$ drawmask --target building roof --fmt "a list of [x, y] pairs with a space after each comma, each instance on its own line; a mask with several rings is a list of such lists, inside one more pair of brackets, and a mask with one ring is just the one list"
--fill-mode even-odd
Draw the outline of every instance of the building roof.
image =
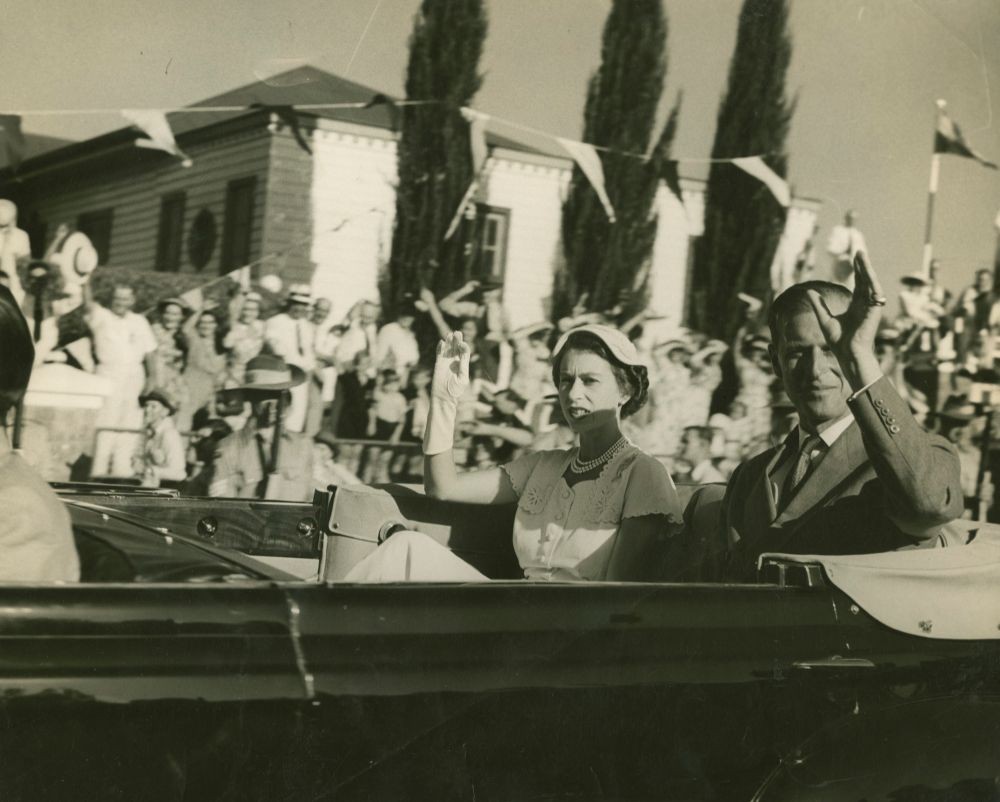
[[[23, 160], [27, 160], [72, 144], [71, 140], [44, 135], [24, 132], [23, 136], [25, 145], [24, 147]], [[7, 158], [6, 148], [0, 148], [0, 170], [8, 166], [9, 162]]]
[[[379, 95], [392, 100], [397, 99], [377, 90], [308, 65], [291, 69], [266, 79], [253, 82], [191, 104], [191, 108], [231, 106], [241, 108], [236, 111], [204, 112], [196, 113], [172, 112], [167, 115], [172, 130], [182, 148], [186, 136], [198, 132], [204, 135], [214, 126], [259, 113], [253, 106], [305, 106], [328, 103], [367, 103]], [[48, 141], [27, 152], [25, 162], [27, 167], [54, 165], [64, 161], [74, 161], [116, 146], [120, 147], [137, 136], [136, 129], [127, 126], [81, 142], [71, 142], [48, 137], [25, 136]], [[394, 130], [392, 110], [388, 104], [383, 103], [367, 108], [325, 109], [307, 109], [299, 111], [300, 118], [316, 117], [387, 130]], [[490, 146], [529, 153], [569, 158], [555, 143], [544, 137], [495, 132], [487, 123], [487, 141]]]

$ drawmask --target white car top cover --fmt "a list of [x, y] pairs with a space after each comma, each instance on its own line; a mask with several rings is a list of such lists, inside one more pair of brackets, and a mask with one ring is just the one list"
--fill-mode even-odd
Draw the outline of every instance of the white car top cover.
[[832, 583], [849, 596], [866, 612], [884, 625], [908, 634], [935, 639], [1000, 639], [1000, 527], [983, 525], [971, 543], [965, 545], [858, 555], [807, 555], [765, 554], [762, 558], [778, 558], [792, 562], [821, 564]]

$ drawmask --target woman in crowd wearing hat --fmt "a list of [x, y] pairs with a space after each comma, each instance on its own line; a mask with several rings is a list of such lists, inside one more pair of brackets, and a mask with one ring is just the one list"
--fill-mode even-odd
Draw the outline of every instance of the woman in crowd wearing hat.
[[[653, 580], [661, 569], [667, 540], [680, 526], [682, 510], [671, 479], [661, 464], [628, 441], [621, 433], [621, 419], [639, 409], [647, 398], [648, 378], [632, 343], [619, 331], [603, 325], [588, 325], [566, 332], [553, 351], [552, 371], [562, 411], [579, 439], [578, 447], [530, 453], [502, 467], [462, 473], [456, 470], [453, 448], [459, 401], [469, 382], [469, 349], [457, 331], [439, 344], [432, 388], [431, 406], [424, 441], [426, 491], [432, 496], [454, 501], [489, 504], [518, 503], [513, 535], [515, 554], [528, 580]], [[448, 580], [483, 579], [480, 574], [435, 541], [417, 532], [398, 532], [350, 573], [348, 581]]]
[[141, 396], [139, 400], [143, 411], [145, 437], [141, 446], [133, 459], [133, 467], [143, 487], [159, 487], [162, 481], [181, 482], [186, 478], [185, 450], [181, 436], [176, 427], [173, 417], [178, 410], [178, 403], [165, 389], [157, 388]]
[[264, 498], [310, 501], [313, 491], [313, 457], [311, 440], [304, 435], [287, 431], [282, 425], [282, 407], [287, 408], [291, 389], [302, 384], [306, 377], [304, 371], [275, 355], [262, 354], [247, 362], [244, 384], [219, 392], [224, 401], [230, 396], [250, 404], [252, 413], [244, 428], [222, 439], [213, 461], [214, 469], [208, 495], [216, 497]]
[[0, 436], [0, 581], [31, 582], [79, 580], [79, 563], [68, 513], [49, 486], [12, 448], [8, 433], [8, 424], [18, 403], [26, 391], [34, 359], [32, 338], [18, 304], [9, 289], [0, 286], [0, 420], [3, 424]]

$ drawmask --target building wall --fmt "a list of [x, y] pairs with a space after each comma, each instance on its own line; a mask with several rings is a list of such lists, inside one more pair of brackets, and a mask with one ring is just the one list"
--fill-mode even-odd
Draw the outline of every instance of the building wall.
[[486, 202], [493, 206], [510, 210], [503, 300], [508, 319], [514, 328], [548, 319], [555, 267], [561, 257], [561, 206], [571, 173], [564, 164], [555, 159], [496, 151], [487, 165]]
[[315, 295], [329, 298], [333, 306], [331, 318], [339, 321], [359, 299], [378, 300], [377, 278], [388, 261], [395, 211], [396, 145], [389, 132], [321, 120], [313, 138], [313, 172], [309, 198], [313, 233], [309, 255], [315, 267], [311, 281]]
[[193, 167], [183, 168], [175, 158], [148, 150], [135, 155], [130, 147], [119, 159], [106, 159], [108, 166], [98, 170], [67, 167], [30, 179], [27, 202], [46, 222], [50, 238], [61, 221], [74, 225], [79, 214], [113, 208], [113, 219], [108, 263], [114, 266], [153, 271], [155, 267], [161, 198], [176, 191], [186, 192], [181, 272], [195, 272], [188, 260], [187, 238], [193, 218], [203, 207], [212, 212], [216, 220], [217, 240], [211, 259], [201, 272], [207, 279], [218, 275], [221, 255], [227, 182], [255, 175], [257, 179], [251, 246], [251, 259], [261, 254], [270, 134], [262, 127], [191, 146], [187, 151], [193, 162]]
[[[271, 132], [269, 157], [270, 161], [262, 221], [263, 228], [260, 261], [253, 271], [255, 278], [273, 274], [279, 276], [285, 285], [301, 282], [311, 283], [316, 266], [312, 259], [313, 218], [310, 197], [313, 180], [313, 157], [300, 146], [287, 128], [273, 122], [267, 128]], [[303, 128], [303, 136], [310, 133]]]

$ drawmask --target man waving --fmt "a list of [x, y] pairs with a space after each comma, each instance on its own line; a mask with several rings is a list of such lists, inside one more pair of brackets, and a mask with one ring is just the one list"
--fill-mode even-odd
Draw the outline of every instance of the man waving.
[[924, 432], [880, 368], [873, 344], [886, 297], [864, 251], [854, 258], [855, 290], [830, 282], [810, 281], [790, 287], [773, 302], [768, 321], [772, 337], [770, 356], [776, 374], [799, 415], [799, 424], [782, 444], [742, 463], [732, 475], [723, 501], [721, 522], [729, 545], [727, 573], [732, 579], [752, 580], [760, 553], [840, 554], [878, 552], [932, 541], [945, 523], [962, 515], [963, 503], [958, 456], [947, 440]]

